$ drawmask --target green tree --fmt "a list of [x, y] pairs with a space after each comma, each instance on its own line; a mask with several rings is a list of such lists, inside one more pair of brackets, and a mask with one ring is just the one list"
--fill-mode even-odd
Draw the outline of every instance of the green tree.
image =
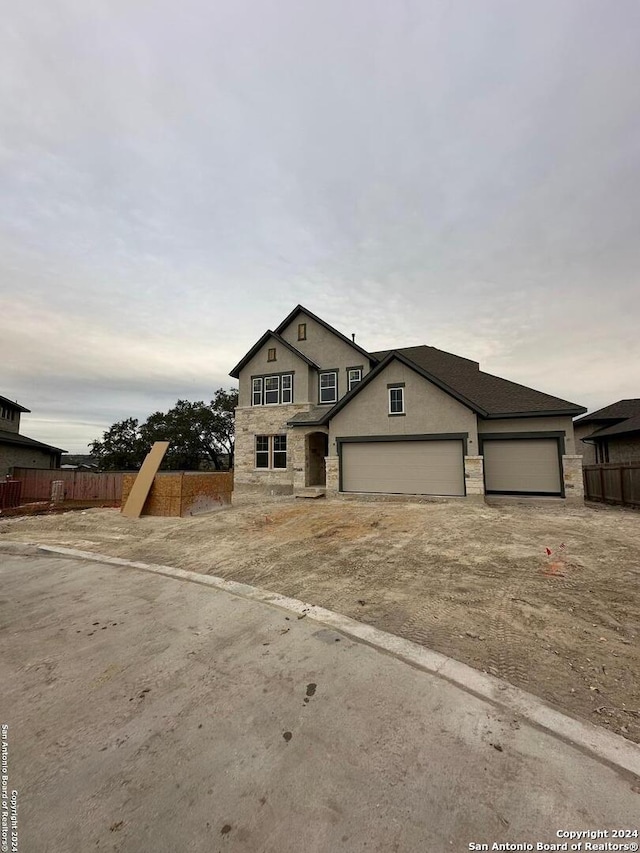
[[92, 442], [92, 452], [97, 456], [102, 469], [115, 471], [119, 468], [138, 468], [154, 441], [169, 440], [169, 446], [161, 467], [166, 470], [199, 470], [203, 462], [211, 464], [217, 470], [223, 469], [223, 455], [229, 456], [229, 467], [233, 467], [234, 455], [234, 411], [238, 401], [238, 390], [226, 391], [220, 387], [209, 403], [178, 400], [175, 406], [167, 412], [155, 412], [140, 426], [135, 418], [115, 424], [104, 434], [102, 442]]
[[103, 435], [102, 440], [95, 440], [89, 445], [92, 455], [96, 457], [98, 464], [102, 470], [137, 470], [142, 463], [147, 451], [141, 440], [139, 430], [139, 423], [137, 419], [130, 418], [113, 424]]

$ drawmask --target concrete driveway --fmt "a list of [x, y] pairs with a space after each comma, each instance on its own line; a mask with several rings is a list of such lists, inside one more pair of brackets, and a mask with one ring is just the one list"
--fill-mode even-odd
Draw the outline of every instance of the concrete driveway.
[[600, 830], [636, 829], [640, 812], [640, 782], [632, 774], [600, 760], [500, 707], [314, 620], [272, 606], [186, 581], [84, 560], [0, 553], [2, 612], [2, 722], [8, 725], [9, 790], [18, 790], [19, 851], [108, 851], [167, 853], [182, 851], [243, 851], [277, 853], [308, 851], [465, 851], [480, 843], [563, 843], [557, 832]]

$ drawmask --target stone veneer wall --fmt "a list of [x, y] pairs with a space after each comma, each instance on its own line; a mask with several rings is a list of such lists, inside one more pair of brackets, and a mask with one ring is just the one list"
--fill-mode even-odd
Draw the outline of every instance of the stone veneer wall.
[[485, 492], [484, 483], [483, 456], [464, 456], [464, 472], [466, 491], [467, 497], [483, 497]]
[[583, 503], [584, 499], [584, 489], [582, 459], [582, 455], [562, 455], [562, 462], [563, 474], [565, 493], [565, 497], [568, 501], [573, 502]]
[[337, 497], [339, 486], [339, 458], [336, 456], [325, 457], [326, 483], [326, 497]]
[[[296, 471], [302, 464], [302, 482], [304, 486], [304, 445], [305, 435], [302, 430], [292, 430], [287, 427], [287, 421], [299, 413], [309, 411], [313, 405], [309, 403], [271, 406], [240, 407], [236, 408], [235, 437], [234, 490], [239, 491], [262, 491], [274, 494], [292, 494], [294, 485], [300, 481], [300, 470]], [[287, 469], [255, 469], [255, 435], [277, 435], [287, 435]]]

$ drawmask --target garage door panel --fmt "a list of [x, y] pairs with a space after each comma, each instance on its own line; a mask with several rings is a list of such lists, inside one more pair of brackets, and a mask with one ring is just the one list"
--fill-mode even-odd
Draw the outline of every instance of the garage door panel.
[[558, 444], [556, 439], [497, 439], [483, 441], [485, 487], [487, 492], [550, 494], [557, 495], [561, 494], [561, 477], [558, 453]]
[[458, 440], [417, 441], [349, 442], [342, 445], [342, 490], [347, 492], [440, 495], [453, 496], [464, 495], [464, 468], [462, 442]]

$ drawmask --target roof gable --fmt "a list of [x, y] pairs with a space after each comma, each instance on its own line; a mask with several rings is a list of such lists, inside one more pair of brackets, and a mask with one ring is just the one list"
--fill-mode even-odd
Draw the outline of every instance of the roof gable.
[[295, 347], [283, 338], [276, 332], [268, 330], [256, 343], [233, 369], [229, 374], [232, 377], [237, 379], [241, 370], [261, 348], [270, 337], [293, 353], [310, 366], [320, 370], [318, 365]]
[[288, 326], [292, 323], [299, 314], [303, 313], [323, 327], [372, 362], [376, 364], [378, 360], [373, 354], [368, 352], [353, 341], [316, 315], [300, 304], [298, 304], [293, 310], [276, 328], [275, 332], [279, 334]]
[[394, 360], [397, 360], [433, 384], [465, 406], [481, 416], [486, 416], [486, 412], [437, 376], [422, 368], [397, 350], [390, 350], [387, 355], [373, 370], [369, 372], [357, 386], [345, 395], [317, 422], [323, 424], [327, 423], [342, 409], [346, 406], [374, 379]]

